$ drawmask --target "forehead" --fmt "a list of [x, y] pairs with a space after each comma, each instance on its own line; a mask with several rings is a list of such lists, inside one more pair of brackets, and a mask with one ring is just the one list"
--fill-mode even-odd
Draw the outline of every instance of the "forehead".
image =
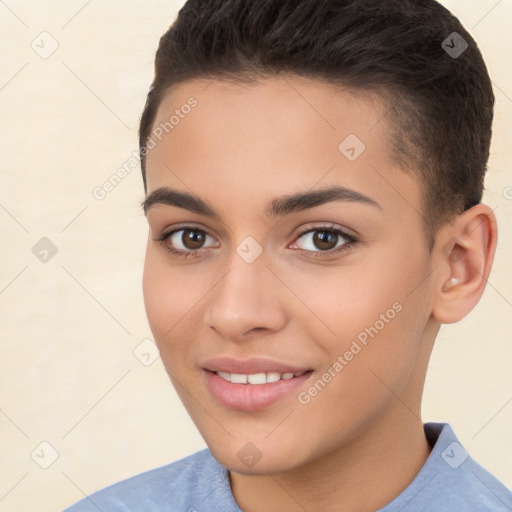
[[152, 135], [160, 127], [160, 138], [152, 136], [157, 145], [148, 154], [146, 161], [148, 193], [162, 186], [171, 186], [185, 190], [184, 185], [200, 194], [207, 189], [212, 194], [228, 197], [226, 187], [238, 194], [244, 190], [245, 197], [268, 196], [329, 185], [338, 184], [355, 189], [381, 202], [407, 209], [418, 207], [420, 199], [417, 181], [399, 168], [393, 158], [390, 127], [386, 118], [390, 108], [377, 96], [335, 87], [318, 81], [283, 76], [264, 79], [250, 85], [219, 80], [185, 82], [171, 88], [160, 104], [153, 126]]

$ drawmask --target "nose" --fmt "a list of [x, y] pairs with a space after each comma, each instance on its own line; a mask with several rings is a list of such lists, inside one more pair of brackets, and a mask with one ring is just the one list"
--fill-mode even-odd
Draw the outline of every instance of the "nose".
[[262, 336], [281, 330], [286, 322], [286, 315], [285, 308], [282, 302], [283, 286], [267, 266], [267, 260], [260, 256], [255, 262], [248, 263], [236, 254], [230, 260], [230, 266], [218, 283], [208, 295], [208, 300], [204, 318], [206, 325], [215, 331], [223, 338], [234, 342], [246, 340], [254, 336]]

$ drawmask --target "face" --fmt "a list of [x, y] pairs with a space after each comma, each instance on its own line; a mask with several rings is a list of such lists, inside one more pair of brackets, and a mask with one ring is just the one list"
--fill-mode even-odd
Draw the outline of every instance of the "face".
[[147, 317], [166, 369], [186, 409], [216, 458], [226, 467], [244, 474], [286, 471], [306, 465], [341, 448], [381, 422], [399, 418], [395, 393], [408, 398], [411, 407], [418, 407], [426, 363], [422, 355], [431, 305], [428, 276], [432, 266], [422, 229], [419, 183], [393, 163], [385, 108], [375, 99], [296, 78], [271, 78], [248, 86], [219, 81], [182, 83], [171, 90], [160, 105], [153, 129], [155, 145], [147, 156], [147, 216], [149, 231], [143, 281]]

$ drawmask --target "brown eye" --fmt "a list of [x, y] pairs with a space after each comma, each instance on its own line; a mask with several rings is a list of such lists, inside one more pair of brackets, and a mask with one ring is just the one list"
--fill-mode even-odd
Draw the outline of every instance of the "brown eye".
[[[191, 226], [166, 232], [165, 232], [157, 239], [167, 251], [177, 256], [191, 256], [196, 254], [206, 247], [205, 244], [208, 238], [214, 241], [213, 237], [212, 237], [203, 230]], [[214, 243], [209, 246], [216, 246]]]
[[319, 227], [315, 229], [310, 229], [300, 234], [297, 240], [304, 239], [303, 246], [298, 248], [311, 252], [333, 252], [337, 249], [345, 246], [349, 246], [351, 243], [355, 242], [355, 238], [345, 233], [341, 230], [337, 228], [327, 228]]

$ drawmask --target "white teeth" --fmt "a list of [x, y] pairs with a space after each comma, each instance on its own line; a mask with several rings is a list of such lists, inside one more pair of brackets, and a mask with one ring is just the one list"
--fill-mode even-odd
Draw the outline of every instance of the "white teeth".
[[265, 373], [259, 373], [257, 374], [252, 374], [248, 375], [248, 379], [247, 379], [249, 384], [264, 384], [267, 382]]
[[228, 381], [232, 380], [231, 379], [231, 374], [227, 372], [222, 372], [221, 371], [217, 372], [217, 374], [224, 379]]
[[232, 372], [230, 381], [233, 383], [247, 384], [248, 378], [248, 376], [244, 374], [235, 374], [233, 373]]
[[217, 375], [226, 380], [233, 383], [257, 385], [268, 383], [276, 382], [280, 380], [288, 380], [303, 374], [301, 373], [294, 374], [292, 373], [286, 373], [272, 372], [252, 374], [240, 374], [218, 371]]

